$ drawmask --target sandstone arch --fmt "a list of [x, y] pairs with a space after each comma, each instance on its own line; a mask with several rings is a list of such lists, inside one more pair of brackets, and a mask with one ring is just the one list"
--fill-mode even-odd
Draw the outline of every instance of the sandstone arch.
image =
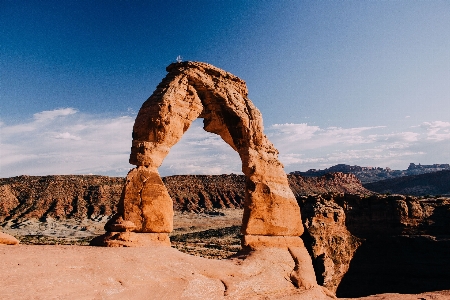
[[244, 81], [231, 74], [206, 63], [194, 62], [173, 63], [167, 67], [168, 73], [148, 100], [144, 102], [137, 116], [133, 129], [133, 139], [130, 158], [130, 163], [138, 166], [129, 172], [118, 209], [118, 213], [106, 226], [107, 231], [117, 233], [114, 238], [112, 233], [107, 239], [116, 241], [106, 245], [133, 245], [137, 235], [132, 233], [146, 233], [149, 240], [161, 240], [170, 244], [167, 235], [173, 228], [173, 218], [172, 201], [157, 171], [173, 145], [177, 143], [193, 121], [198, 118], [204, 118], [204, 130], [220, 135], [226, 143], [239, 153], [242, 163], [242, 170], [246, 177], [246, 195], [243, 221], [241, 230], [245, 237], [242, 244], [267, 244], [267, 236], [277, 236], [286, 241], [286, 237], [297, 237], [294, 243], [302, 243], [298, 237], [303, 233], [299, 207], [293, 194], [289, 187], [286, 175], [278, 158], [278, 151], [263, 133], [262, 115], [249, 99], [246, 85]]

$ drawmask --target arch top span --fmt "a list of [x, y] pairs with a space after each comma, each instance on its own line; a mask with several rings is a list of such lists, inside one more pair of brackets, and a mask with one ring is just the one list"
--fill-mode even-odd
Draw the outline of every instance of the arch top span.
[[[266, 141], [263, 131], [262, 117], [260, 112], [247, 97], [248, 91], [245, 82], [232, 74], [206, 63], [194, 62], [173, 63], [167, 67], [168, 74], [162, 81], [152, 95], [143, 105], [137, 116], [133, 130], [133, 143], [130, 158], [130, 164], [159, 167], [170, 149], [181, 137], [195, 118], [203, 118], [204, 130], [220, 135], [225, 142], [238, 152], [242, 159], [247, 159], [249, 148], [266, 147], [268, 153], [278, 153], [274, 146]], [[244, 174], [249, 173], [243, 170]], [[243, 163], [243, 167], [248, 164]]]
[[138, 166], [129, 172], [120, 203], [117, 216], [108, 226], [114, 223], [114, 229], [129, 228], [121, 230], [148, 233], [166, 233], [172, 230], [173, 213], [171, 200], [157, 170], [169, 152], [171, 147], [178, 142], [194, 120], [202, 117], [205, 130], [218, 135], [239, 154], [242, 162], [242, 170], [246, 177], [246, 187], [242, 231], [248, 241], [255, 241], [249, 236], [300, 236], [303, 232], [299, 207], [288, 183], [286, 174], [278, 158], [278, 151], [264, 134], [262, 115], [248, 97], [248, 92], [245, 82], [232, 74], [206, 63], [188, 61], [169, 65], [167, 69], [168, 74], [161, 82], [148, 100], [144, 102], [137, 116], [133, 129], [133, 138], [130, 159], [130, 163]]

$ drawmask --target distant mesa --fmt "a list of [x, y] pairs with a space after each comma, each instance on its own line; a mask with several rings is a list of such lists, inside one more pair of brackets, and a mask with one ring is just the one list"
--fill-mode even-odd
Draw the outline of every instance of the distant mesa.
[[364, 184], [383, 180], [396, 178], [405, 176], [416, 175], [435, 172], [443, 170], [450, 170], [450, 164], [441, 164], [425, 165], [410, 163], [409, 167], [405, 170], [393, 170], [388, 167], [384, 168], [378, 167], [364, 167], [355, 165], [353, 166], [345, 164], [339, 164], [322, 170], [318, 169], [311, 169], [305, 172], [297, 171], [291, 172], [291, 174], [296, 174], [309, 177], [312, 176], [321, 176], [325, 174], [335, 172], [350, 173], [355, 175]]
[[383, 180], [364, 184], [364, 187], [375, 192], [385, 194], [399, 194], [421, 196], [450, 196], [450, 170], [449, 169], [433, 172], [428, 172], [417, 175], [412, 175]]
[[421, 165], [420, 163], [417, 165], [411, 162], [407, 170], [409, 171], [418, 170], [422, 170], [427, 169], [432, 172], [437, 171], [448, 169], [450, 169], [450, 164], [441, 164], [425, 165]]

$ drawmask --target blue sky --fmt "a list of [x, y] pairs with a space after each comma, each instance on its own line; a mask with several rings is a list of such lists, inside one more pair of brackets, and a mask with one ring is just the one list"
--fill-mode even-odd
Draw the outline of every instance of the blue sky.
[[[277, 148], [287, 171], [323, 168], [342, 163], [405, 169], [411, 163], [450, 163], [450, 3], [446, 1], [163, 1], [0, 1], [0, 176], [63, 174], [98, 174], [123, 176], [132, 166], [127, 162], [131, 144], [131, 130], [136, 113], [166, 74], [165, 67], [181, 55], [184, 59], [207, 62], [231, 72], [247, 82], [250, 98], [263, 114], [266, 133]], [[196, 121], [177, 145], [173, 147], [160, 169], [161, 175], [240, 173], [239, 156], [217, 137], [201, 130], [201, 122]]]

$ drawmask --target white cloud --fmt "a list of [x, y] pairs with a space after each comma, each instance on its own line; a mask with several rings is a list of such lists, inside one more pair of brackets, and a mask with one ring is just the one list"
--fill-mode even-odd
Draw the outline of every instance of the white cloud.
[[129, 151], [131, 144], [131, 133], [134, 120], [134, 116], [109, 117], [83, 114], [71, 108], [36, 113], [31, 121], [13, 126], [9, 126], [3, 123], [0, 128], [1, 132], [0, 151], [1, 158], [0, 163], [0, 177], [7, 177], [25, 174], [30, 175], [65, 174], [84, 174], [91, 173], [117, 175], [123, 176], [132, 167], [128, 162]]
[[33, 115], [34, 119], [40, 121], [52, 120], [60, 116], [65, 116], [77, 113], [77, 110], [76, 110], [72, 108], [60, 108], [62, 109], [57, 109], [49, 111], [44, 111], [37, 113]]
[[[436, 121], [396, 132], [388, 132], [389, 128], [382, 126], [346, 128], [335, 127], [321, 128], [304, 124], [296, 124], [303, 130], [286, 130], [286, 128], [296, 128], [295, 124], [280, 124], [269, 127], [268, 136], [274, 144], [280, 151], [280, 159], [288, 172], [296, 170], [306, 170], [310, 168], [324, 168], [340, 163], [399, 168], [406, 168], [410, 162], [430, 161], [437, 162], [448, 162], [450, 158], [447, 145], [437, 144], [433, 142], [448, 140], [447, 131], [450, 123]], [[430, 150], [434, 146], [442, 149], [441, 155], [431, 157]], [[424, 134], [419, 127], [426, 127], [429, 131]], [[302, 137], [296, 135], [305, 133]], [[432, 142], [430, 137], [435, 138]]]
[[422, 124], [422, 127], [426, 129], [427, 131], [427, 138], [431, 140], [440, 141], [450, 140], [450, 122], [436, 121], [432, 122], [426, 122]]
[[58, 139], [66, 139], [77, 140], [81, 140], [81, 138], [77, 136], [73, 135], [72, 134], [68, 132], [63, 132], [65, 133], [59, 133], [53, 138]]
[[229, 145], [224, 142], [220, 136], [204, 131], [201, 119], [197, 119], [192, 124], [188, 130], [183, 136], [179, 142], [171, 148], [170, 152], [159, 169], [160, 175], [189, 174], [218, 174], [241, 173], [241, 162], [238, 153], [233, 150]]
[[[64, 108], [35, 114], [33, 119], [16, 125], [0, 124], [1, 135], [0, 146], [0, 178], [24, 174], [33, 175], [60, 174], [98, 174], [124, 176], [132, 166], [128, 162], [131, 144], [131, 134], [135, 115], [129, 115], [112, 117], [84, 114], [72, 108]], [[434, 121], [398, 130], [381, 126], [348, 128], [334, 127], [323, 128], [305, 123], [297, 124], [277, 124], [267, 127], [266, 134], [280, 152], [279, 157], [287, 172], [312, 168], [324, 168], [340, 163], [397, 168], [406, 168], [410, 162], [423, 163], [448, 163], [450, 159], [450, 122]], [[238, 154], [217, 135], [205, 132], [201, 119], [195, 121], [179, 142], [170, 151], [159, 170], [162, 176], [177, 174], [220, 174], [241, 172], [241, 162]]]
[[362, 135], [362, 133], [368, 131], [385, 127], [380, 126], [372, 127], [345, 128], [335, 127], [330, 127], [323, 129], [317, 126], [310, 126], [305, 123], [300, 124], [276, 124], [269, 127], [266, 133], [278, 149], [283, 149], [288, 152], [302, 150], [308, 150], [327, 147], [339, 144], [353, 145], [373, 142], [373, 136], [367, 135]]

